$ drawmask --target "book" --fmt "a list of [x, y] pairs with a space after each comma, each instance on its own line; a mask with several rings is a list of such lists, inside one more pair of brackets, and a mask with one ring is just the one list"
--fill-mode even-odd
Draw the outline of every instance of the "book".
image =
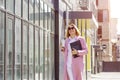
[[[82, 46], [81, 45], [80, 40], [77, 40], [77, 41], [70, 43], [71, 49], [73, 50], [74, 49], [78, 50], [82, 50]], [[79, 57], [76, 53], [75, 55], [73, 55], [74, 58]]]

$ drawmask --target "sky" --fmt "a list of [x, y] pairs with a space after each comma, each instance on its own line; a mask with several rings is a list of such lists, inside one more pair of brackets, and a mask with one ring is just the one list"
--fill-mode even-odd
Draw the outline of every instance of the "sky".
[[117, 34], [120, 34], [120, 18], [118, 21], [117, 30]]
[[110, 5], [111, 9], [111, 18], [119, 18], [118, 24], [117, 27], [118, 32], [116, 33], [120, 34], [120, 8], [119, 10], [120, 6], [120, 0], [110, 0], [110, 3], [111, 7]]
[[110, 5], [111, 9], [111, 17], [118, 18], [120, 18], [120, 8], [119, 10], [120, 6], [120, 0], [110, 0], [110, 3], [111, 7]]

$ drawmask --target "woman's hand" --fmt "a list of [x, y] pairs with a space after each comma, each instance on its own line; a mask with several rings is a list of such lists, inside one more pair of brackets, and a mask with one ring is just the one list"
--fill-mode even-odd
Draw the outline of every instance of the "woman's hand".
[[73, 48], [72, 51], [72, 55], [76, 55], [77, 54], [77, 50]]
[[65, 52], [65, 47], [61, 47], [61, 52]]

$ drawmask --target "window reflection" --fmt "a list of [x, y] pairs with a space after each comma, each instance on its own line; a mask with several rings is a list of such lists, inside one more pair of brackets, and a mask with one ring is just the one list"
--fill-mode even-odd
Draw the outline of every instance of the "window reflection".
[[14, 0], [6, 0], [6, 9], [9, 11], [13, 13], [14, 11]]
[[28, 0], [23, 0], [23, 18], [27, 20], [28, 20]]
[[48, 79], [51, 80], [51, 69], [50, 65], [51, 61], [51, 55], [49, 54], [51, 54], [50, 50], [51, 52], [50, 47], [50, 34], [48, 32], [47, 37], [47, 56], [48, 60], [47, 58], [47, 63], [48, 73], [47, 71], [48, 75]]
[[6, 80], [13, 80], [13, 44], [12, 46], [13, 42], [13, 33], [12, 35], [13, 29], [13, 20], [9, 18], [7, 18], [7, 28], [6, 32], [8, 33], [6, 33], [7, 35], [6, 39], [7, 37], [6, 41], [7, 39], [6, 43], [7, 41], [6, 45], [7, 44], [6, 48], [7, 46], [6, 59], [6, 77], [7, 75]]
[[15, 23], [15, 70], [14, 68], [15, 72], [15, 80], [21, 80], [21, 21], [20, 20], [16, 18]]
[[0, 80], [1, 80], [5, 79], [3, 78], [4, 74], [4, 12], [3, 14], [0, 10]]
[[44, 28], [47, 28], [47, 22], [48, 10], [47, 12], [48, 8], [46, 4], [44, 4], [44, 15], [43, 13], [44, 19]]
[[43, 27], [43, 2], [44, 1], [40, 0], [40, 27]]
[[52, 57], [56, 57], [54, 55], [54, 37], [55, 39], [54, 34], [54, 28], [55, 30], [54, 23], [54, 14], [55, 16], [54, 11], [51, 11], [51, 32], [53, 32], [53, 34], [51, 34], [51, 42], [50, 40], [51, 44], [51, 58], [52, 56], [51, 61], [52, 59], [51, 63], [52, 61], [51, 65], [52, 64], [51, 68], [52, 70], [51, 74], [52, 72], [52, 80], [54, 80], [54, 76], [55, 76], [54, 72], [54, 68], [56, 68], [52, 65], [54, 65], [54, 58]]
[[34, 46], [33, 39], [34, 39], [33, 32], [33, 26], [31, 24], [29, 27], [29, 80], [33, 80], [34, 76], [34, 72], [33, 69], [34, 71], [33, 66], [33, 62], [34, 58], [33, 60], [34, 54], [34, 49], [33, 51]]
[[4, 0], [0, 0], [0, 7], [3, 8], [4, 8]]
[[34, 0], [29, 0], [29, 21], [33, 23], [34, 12], [33, 14], [33, 12]]
[[40, 30], [40, 80], [43, 80], [43, 66], [44, 68], [43, 63], [43, 30]]
[[50, 30], [51, 24], [51, 8], [48, 7], [48, 14], [47, 12], [48, 16], [48, 21], [47, 24], [48, 22], [47, 29]]
[[54, 32], [54, 28], [55, 30], [54, 25], [54, 14], [55, 16], [54, 11], [50, 12], [52, 13], [51, 16], [51, 22], [52, 20], [51, 24], [52, 26], [51, 27], [51, 31]]
[[[37, 0], [6, 0], [6, 2], [4, 3], [4, 2], [5, 0], [0, 0], [0, 8], [4, 7], [4, 4], [6, 5], [6, 10], [3, 11], [6, 13], [6, 19], [4, 19], [5, 15], [0, 11], [0, 80], [4, 80], [3, 76], [4, 76], [6, 80], [31, 80], [41, 80], [54, 80], [54, 75], [51, 74], [54, 74], [54, 11], [52, 11], [50, 7], [45, 2], [47, 1]], [[40, 25], [41, 28], [34, 26], [32, 25]], [[6, 21], [6, 26], [4, 24]], [[25, 19], [25, 22], [22, 20]], [[5, 26], [5, 30], [4, 31], [4, 26]], [[5, 71], [5, 75], [4, 75], [4, 71]], [[5, 63], [5, 67], [4, 64], [4, 62]], [[14, 15], [9, 15], [12, 14]], [[21, 5], [22, 3], [22, 7]], [[22, 19], [21, 17], [22, 15]], [[15, 21], [14, 19], [15, 17]], [[39, 30], [40, 28], [40, 32]], [[5, 58], [4, 56], [5, 54]]]
[[35, 0], [35, 24], [38, 25], [39, 25], [39, 0]]
[[35, 32], [35, 80], [38, 80], [39, 67], [39, 56], [38, 51], [39, 45], [38, 42], [39, 44], [38, 40], [39, 42], [38, 38], [39, 40], [38, 35], [38, 29], [36, 27]]
[[54, 74], [55, 76], [54, 71], [55, 67], [54, 66], [54, 58], [52, 57], [56, 57], [54, 55], [54, 34], [51, 34], [51, 42], [50, 40], [51, 44], [51, 65], [52, 73], [51, 71], [52, 75], [52, 80], [54, 80]]
[[28, 73], [27, 75], [28, 67], [28, 50], [27, 52], [28, 48], [28, 41], [27, 43], [28, 39], [28, 36], [27, 38], [28, 34], [28, 27], [24, 22], [23, 29], [23, 52], [22, 61], [23, 65], [22, 63], [23, 67], [22, 70], [23, 68], [22, 72], [23, 76], [23, 80], [27, 80], [27, 79]]
[[44, 51], [45, 49], [44, 54], [44, 65], [45, 71], [44, 69], [45, 73], [45, 79], [48, 80], [47, 78], [49, 77], [47, 77], [48, 75], [47, 76], [48, 70], [48, 65], [47, 60], [48, 62], [48, 57], [46, 56], [48, 56], [47, 43], [47, 32], [44, 32], [44, 45], [45, 45], [44, 49], [45, 47]]
[[15, 14], [19, 16], [21, 16], [21, 0], [15, 0]]

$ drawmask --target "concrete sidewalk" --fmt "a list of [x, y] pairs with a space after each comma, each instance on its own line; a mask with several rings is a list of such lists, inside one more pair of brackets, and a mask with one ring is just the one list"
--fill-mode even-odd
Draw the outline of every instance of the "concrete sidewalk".
[[120, 80], [120, 72], [100, 72], [102, 73], [92, 74], [90, 75], [92, 76], [87, 76], [90, 78], [87, 80]]

